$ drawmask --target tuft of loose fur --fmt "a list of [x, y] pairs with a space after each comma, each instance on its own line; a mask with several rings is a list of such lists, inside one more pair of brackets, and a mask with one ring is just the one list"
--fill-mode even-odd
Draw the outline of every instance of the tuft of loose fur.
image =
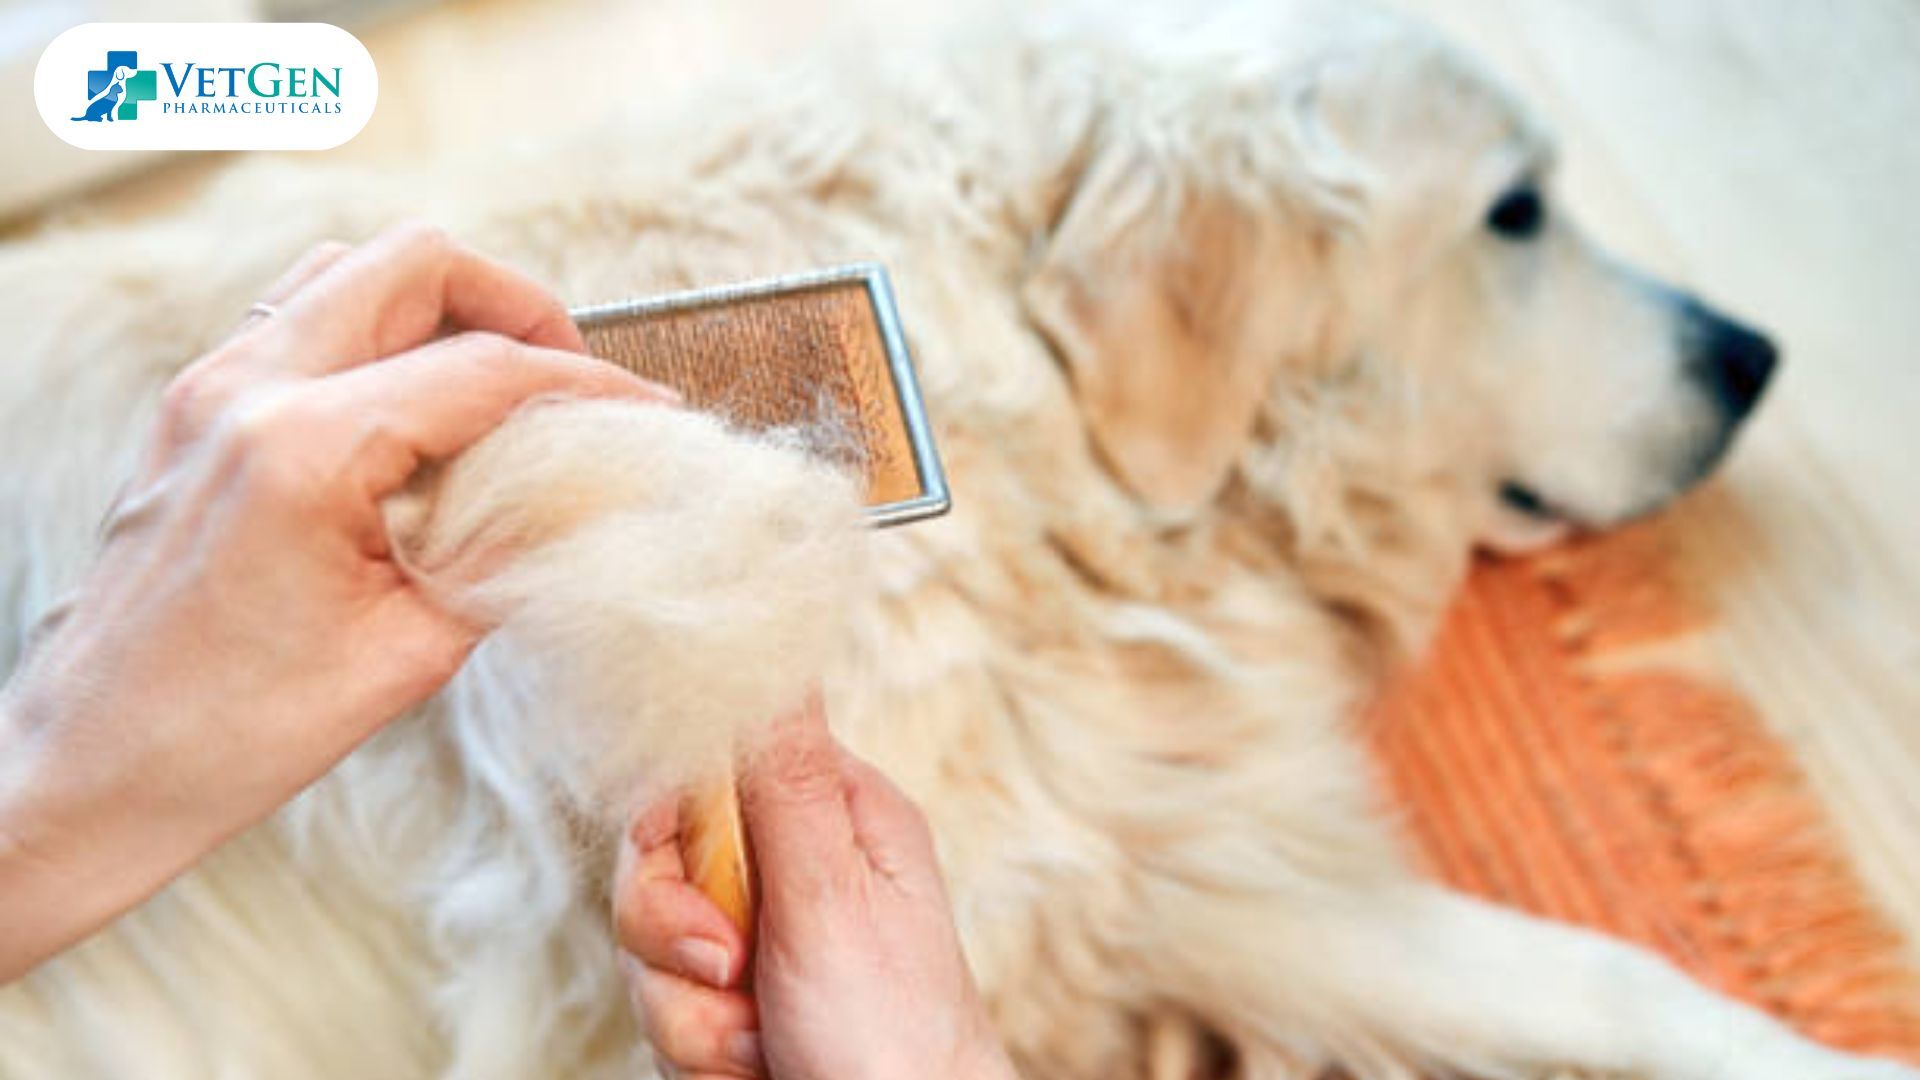
[[781, 710], [792, 707], [828, 666], [839, 639], [831, 630], [867, 586], [864, 527], [856, 481], [805, 449], [794, 433], [748, 435], [686, 410], [603, 401], [538, 402], [386, 506], [389, 528], [405, 564], [419, 579], [484, 625], [498, 626], [486, 658], [497, 685], [538, 706], [525, 714], [524, 744], [565, 796], [618, 828], [628, 811], [721, 765]]

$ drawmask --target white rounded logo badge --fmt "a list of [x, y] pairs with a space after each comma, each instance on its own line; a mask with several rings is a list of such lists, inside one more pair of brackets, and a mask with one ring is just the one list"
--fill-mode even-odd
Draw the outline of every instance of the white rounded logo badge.
[[379, 91], [373, 59], [359, 40], [343, 29], [322, 23], [89, 23], [61, 33], [42, 54], [34, 79], [36, 104], [45, 123], [61, 139], [81, 148], [101, 150], [326, 150], [354, 138], [372, 116]]

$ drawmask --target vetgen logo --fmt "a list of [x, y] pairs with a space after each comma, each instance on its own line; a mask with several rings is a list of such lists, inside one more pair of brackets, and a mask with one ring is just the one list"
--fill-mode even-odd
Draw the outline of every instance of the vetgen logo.
[[43, 53], [35, 74], [35, 101], [46, 125], [64, 141], [91, 150], [319, 150], [338, 146], [355, 136], [372, 116], [379, 85], [371, 57], [357, 38], [335, 26], [313, 23], [95, 23], [75, 27], [56, 38]]

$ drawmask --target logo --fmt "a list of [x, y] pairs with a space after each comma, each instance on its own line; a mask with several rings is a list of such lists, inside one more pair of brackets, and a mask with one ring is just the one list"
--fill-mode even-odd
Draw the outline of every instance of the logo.
[[138, 119], [138, 102], [156, 99], [156, 72], [152, 70], [139, 70], [137, 53], [130, 51], [108, 51], [103, 68], [87, 72], [86, 86], [89, 95], [83, 113], [72, 120], [93, 122]]
[[356, 135], [372, 115], [379, 85], [371, 56], [354, 36], [329, 24], [265, 23], [95, 24], [78, 26], [57, 37], [43, 53], [35, 73], [35, 98], [44, 122], [62, 140], [87, 149], [152, 150], [316, 150], [336, 147]]

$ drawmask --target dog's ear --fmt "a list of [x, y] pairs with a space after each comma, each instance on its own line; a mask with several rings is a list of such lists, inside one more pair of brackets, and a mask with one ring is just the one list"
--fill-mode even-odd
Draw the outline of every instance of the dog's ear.
[[1144, 155], [1110, 147], [1082, 171], [1022, 290], [1028, 316], [1049, 339], [1066, 367], [1096, 450], [1123, 485], [1157, 513], [1179, 519], [1216, 496], [1253, 433], [1263, 403], [1280, 368], [1315, 331], [1315, 311], [1328, 286], [1311, 271], [1324, 244], [1301, 213], [1170, 179]]

